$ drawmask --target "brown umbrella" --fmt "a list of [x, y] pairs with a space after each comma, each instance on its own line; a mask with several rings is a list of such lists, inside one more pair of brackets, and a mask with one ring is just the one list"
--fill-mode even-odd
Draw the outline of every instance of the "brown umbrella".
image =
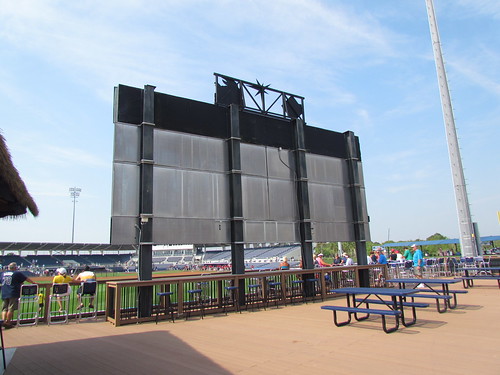
[[35, 216], [37, 216], [39, 211], [37, 206], [27, 190], [26, 187], [17, 170], [12, 163], [11, 156], [7, 148], [4, 137], [0, 133], [0, 218], [10, 217], [11, 218], [26, 214], [28, 209]]

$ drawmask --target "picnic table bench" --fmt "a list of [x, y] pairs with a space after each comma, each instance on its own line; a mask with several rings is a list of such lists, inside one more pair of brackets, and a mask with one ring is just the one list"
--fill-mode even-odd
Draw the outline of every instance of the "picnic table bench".
[[[351, 314], [354, 314], [356, 320], [361, 321], [369, 318], [370, 314], [374, 314], [381, 315], [382, 319], [382, 325], [384, 332], [389, 333], [396, 331], [399, 327], [399, 317], [401, 316], [402, 312], [398, 310], [384, 310], [365, 308], [342, 306], [333, 306], [328, 305], [324, 306], [321, 306], [321, 309], [329, 310], [333, 311], [333, 316], [334, 324], [339, 327], [349, 324], [351, 321]], [[396, 321], [395, 326], [391, 328], [387, 328], [385, 316], [387, 315], [396, 316]], [[342, 311], [348, 313], [348, 319], [342, 322], [338, 322], [337, 317], [337, 311]], [[360, 317], [356, 314], [361, 313], [365, 314], [364, 316]]]
[[[415, 288], [413, 290], [419, 291], [419, 294], [410, 296], [417, 298], [432, 298], [436, 300], [437, 310], [440, 314], [446, 312], [448, 308], [452, 309], [456, 308], [457, 304], [456, 294], [449, 291], [449, 284], [458, 283], [461, 280], [455, 279], [436, 279], [400, 278], [398, 279], [394, 279], [386, 280], [387, 283], [391, 283], [398, 284], [400, 288], [405, 288], [407, 284], [415, 284]], [[416, 286], [422, 284], [426, 287], [424, 289], [416, 288]], [[444, 308], [441, 307], [440, 300], [444, 301]], [[440, 289], [435, 286], [441, 286], [441, 289]], [[420, 291], [424, 291], [424, 293], [420, 293]], [[453, 300], [453, 303], [450, 301]]]
[[[403, 306], [407, 307], [424, 308], [431, 306], [427, 303], [418, 302], [410, 301], [403, 301]], [[368, 307], [370, 303], [375, 304], [386, 304], [391, 302], [389, 301], [382, 301], [378, 299], [370, 299], [356, 298], [355, 301], [357, 302], [361, 302], [365, 303]], [[415, 296], [417, 295], [413, 295], [411, 296]]]
[[473, 276], [464, 276], [460, 278], [462, 280], [464, 288], [474, 287], [474, 280], [497, 280], [499, 288], [500, 288], [500, 275], [477, 275]]
[[464, 276], [459, 278], [459, 280], [461, 279], [463, 283], [464, 288], [474, 287], [474, 280], [497, 280], [500, 289], [500, 267], [465, 267], [461, 269], [464, 273]]
[[[448, 295], [443, 295], [435, 294], [432, 292], [433, 294], [418, 294], [411, 297], [418, 298], [423, 298], [434, 299], [436, 300], [436, 304], [437, 310], [439, 313], [443, 313], [447, 311], [448, 305], [448, 301], [452, 299], [452, 296]], [[440, 299], [444, 301], [444, 308], [441, 308], [440, 301], [439, 303]]]

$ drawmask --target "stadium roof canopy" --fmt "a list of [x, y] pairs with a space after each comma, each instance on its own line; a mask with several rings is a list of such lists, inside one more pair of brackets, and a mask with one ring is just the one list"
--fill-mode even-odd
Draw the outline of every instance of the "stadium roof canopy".
[[[380, 246], [385, 247], [408, 247], [414, 244], [420, 246], [439, 245], [456, 244], [460, 243], [459, 239], [445, 239], [447, 240], [415, 241], [405, 242], [387, 243]], [[481, 242], [500, 241], [500, 236], [486, 236], [481, 238]]]

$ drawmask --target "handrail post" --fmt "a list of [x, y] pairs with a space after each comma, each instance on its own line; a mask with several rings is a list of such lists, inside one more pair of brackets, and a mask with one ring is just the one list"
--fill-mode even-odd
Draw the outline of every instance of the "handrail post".
[[179, 282], [178, 285], [178, 313], [179, 315], [183, 315], [184, 313], [184, 284], [183, 282]]
[[287, 278], [288, 272], [282, 271], [281, 270], [280, 275], [281, 287], [282, 291], [281, 295], [283, 299], [283, 302], [286, 306], [287, 295], [286, 297], [287, 291]]
[[116, 287], [114, 299], [114, 306], [115, 322], [115, 326], [120, 326], [121, 324], [121, 296], [122, 286], [119, 284], [117, 284]]
[[321, 298], [323, 301], [326, 297], [326, 287], [325, 272], [327, 271], [322, 269], [320, 272], [320, 276], [321, 292]]

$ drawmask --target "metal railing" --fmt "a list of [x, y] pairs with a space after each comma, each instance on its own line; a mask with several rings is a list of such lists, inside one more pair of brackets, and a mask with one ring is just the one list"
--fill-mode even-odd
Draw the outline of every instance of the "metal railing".
[[[26, 325], [35, 320], [32, 315], [36, 312], [38, 322], [47, 322], [50, 311], [57, 311], [57, 301], [54, 297], [51, 302], [50, 296], [52, 292], [52, 286], [51, 282], [46, 284], [38, 284], [38, 299], [32, 299], [26, 300], [19, 304], [19, 308], [16, 312], [13, 318], [13, 321], [17, 322], [19, 316], [22, 316], [19, 321], [20, 325]], [[71, 285], [71, 290], [65, 311], [67, 311], [68, 319], [77, 318], [80, 314], [79, 307], [79, 301], [77, 293], [79, 284]], [[104, 315], [105, 311], [105, 302], [106, 286], [104, 281], [99, 281], [97, 287], [97, 292], [93, 304], [95, 306], [98, 315]]]

